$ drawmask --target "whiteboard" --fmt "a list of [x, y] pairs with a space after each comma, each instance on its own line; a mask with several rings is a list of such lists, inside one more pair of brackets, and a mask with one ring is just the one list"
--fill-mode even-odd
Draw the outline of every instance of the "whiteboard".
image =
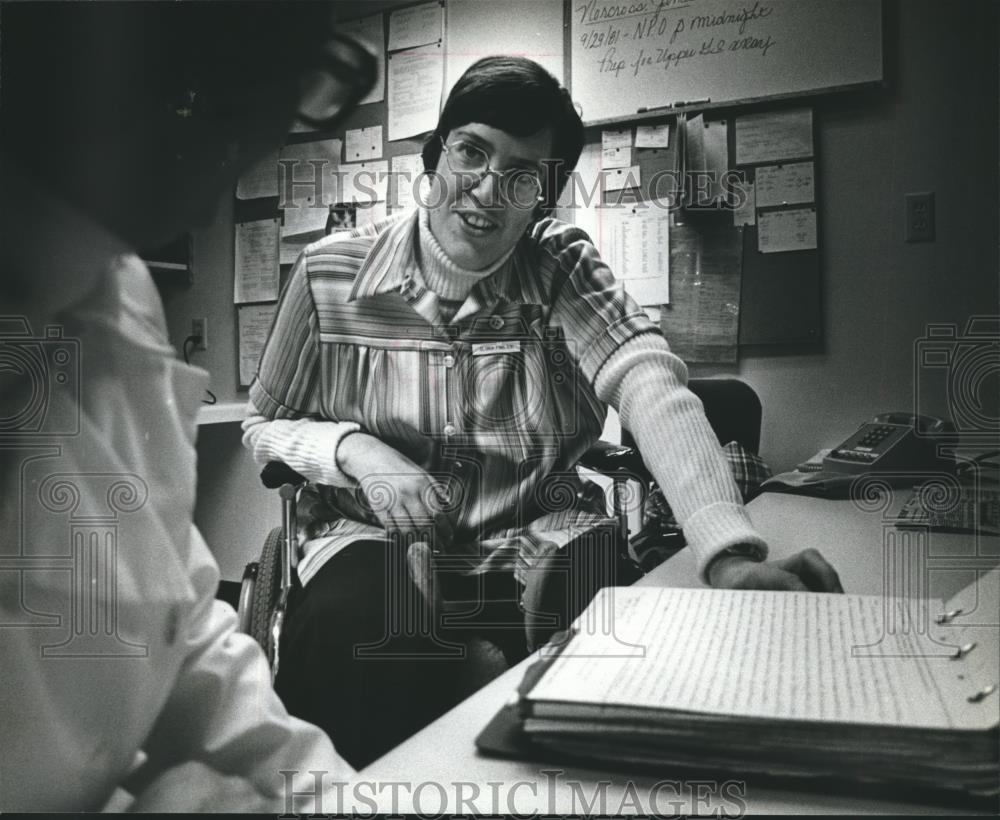
[[726, 103], [792, 95], [882, 81], [882, 0], [593, 0], [569, 0], [571, 84], [574, 99], [581, 105], [585, 122], [638, 115], [645, 110], [687, 104]]

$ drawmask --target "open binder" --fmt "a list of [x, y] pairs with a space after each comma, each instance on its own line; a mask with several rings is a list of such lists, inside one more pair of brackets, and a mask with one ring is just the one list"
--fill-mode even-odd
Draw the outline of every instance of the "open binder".
[[567, 634], [547, 646], [518, 689], [519, 729], [533, 746], [595, 762], [632, 763], [669, 770], [680, 767], [786, 776], [818, 776], [951, 789], [989, 796], [1000, 792], [1000, 691], [1000, 569], [983, 574], [968, 570], [975, 580], [947, 603], [855, 595], [640, 587], [603, 589]]

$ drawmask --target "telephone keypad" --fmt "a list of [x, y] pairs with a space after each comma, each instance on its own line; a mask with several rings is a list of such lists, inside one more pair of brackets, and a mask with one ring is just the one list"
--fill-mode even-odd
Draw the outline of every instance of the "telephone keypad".
[[874, 447], [883, 441], [895, 428], [888, 426], [878, 426], [870, 429], [858, 442], [858, 446]]

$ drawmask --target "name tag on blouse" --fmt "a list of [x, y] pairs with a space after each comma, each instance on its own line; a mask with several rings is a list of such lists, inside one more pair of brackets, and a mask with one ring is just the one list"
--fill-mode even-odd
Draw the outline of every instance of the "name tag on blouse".
[[472, 344], [472, 350], [473, 356], [516, 353], [521, 349], [519, 341], [505, 341], [507, 342], [484, 343]]

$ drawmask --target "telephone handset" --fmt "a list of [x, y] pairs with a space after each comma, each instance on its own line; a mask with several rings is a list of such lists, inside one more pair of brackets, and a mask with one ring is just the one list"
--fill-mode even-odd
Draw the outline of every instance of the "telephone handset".
[[954, 440], [955, 429], [951, 422], [928, 416], [899, 413], [886, 413], [875, 416], [870, 422], [863, 423], [860, 428], [824, 458], [823, 469], [827, 471], [854, 474], [902, 470], [948, 470], [954, 468], [954, 463], [938, 454], [938, 445]]

